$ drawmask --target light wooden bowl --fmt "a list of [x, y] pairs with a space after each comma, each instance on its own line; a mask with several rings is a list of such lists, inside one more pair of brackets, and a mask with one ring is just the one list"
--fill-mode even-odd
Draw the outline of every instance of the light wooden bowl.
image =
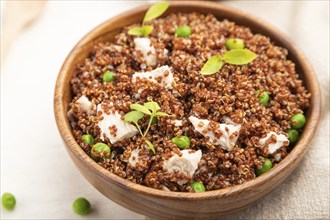
[[73, 137], [71, 128], [66, 115], [71, 98], [70, 89], [70, 79], [76, 64], [83, 61], [88, 55], [93, 45], [99, 42], [113, 39], [114, 35], [119, 32], [122, 26], [140, 22], [150, 5], [148, 5], [129, 11], [109, 20], [97, 27], [89, 33], [75, 46], [66, 59], [59, 73], [55, 88], [54, 107], [56, 121], [67, 150], [72, 159], [80, 171], [91, 184], [107, 197], [119, 204], [133, 211], [150, 217], [177, 218], [210, 218], [232, 212], [245, 207], [257, 201], [275, 189], [295, 168], [309, 147], [310, 142], [313, 136], [319, 120], [321, 102], [319, 86], [312, 68], [298, 48], [280, 32], [258, 18], [221, 4], [209, 2], [188, 1], [190, 2], [171, 2], [167, 14], [175, 12], [189, 12], [212, 13], [220, 19], [226, 18], [248, 27], [255, 33], [260, 33], [270, 37], [273, 42], [289, 50], [289, 57], [296, 65], [296, 70], [304, 81], [307, 88], [311, 93], [311, 106], [307, 112], [307, 123], [299, 141], [289, 155], [275, 167], [263, 175], [246, 183], [226, 189], [197, 193], [166, 192], [136, 184], [122, 178], [106, 170], [95, 162], [82, 150]]

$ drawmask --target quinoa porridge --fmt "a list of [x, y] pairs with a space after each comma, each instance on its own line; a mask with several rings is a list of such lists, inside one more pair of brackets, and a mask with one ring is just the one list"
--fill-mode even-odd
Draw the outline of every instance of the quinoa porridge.
[[[121, 177], [142, 185], [168, 191], [196, 192], [196, 182], [202, 185], [202, 191], [221, 189], [240, 184], [255, 178], [278, 164], [291, 150], [298, 138], [305, 121], [303, 114], [309, 106], [310, 93], [306, 90], [295, 69], [295, 64], [287, 59], [288, 51], [284, 48], [274, 45], [268, 37], [252, 33], [249, 28], [238, 25], [228, 20], [219, 20], [210, 14], [188, 13], [179, 13], [145, 22], [154, 28], [149, 36], [134, 36], [127, 33], [136, 24], [123, 28], [113, 41], [96, 44], [88, 57], [77, 66], [71, 80], [72, 101], [69, 108], [68, 117], [71, 123], [74, 137], [83, 150], [104, 168]], [[201, 74], [201, 70], [212, 56], [219, 55], [223, 56], [230, 51], [229, 42], [244, 42], [244, 48], [257, 56], [245, 65], [234, 65], [224, 60], [221, 68], [213, 74]], [[138, 113], [138, 123], [126, 120], [127, 114], [137, 109], [131, 107], [138, 104], [148, 109]], [[162, 113], [151, 115], [152, 107], [148, 108], [151, 102], [160, 108], [154, 111]], [[190, 28], [181, 35], [177, 30], [184, 26]]]

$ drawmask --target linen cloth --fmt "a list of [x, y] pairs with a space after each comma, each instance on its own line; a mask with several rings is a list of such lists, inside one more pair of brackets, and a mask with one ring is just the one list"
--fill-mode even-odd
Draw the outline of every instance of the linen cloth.
[[[102, 195], [85, 180], [76, 168], [66, 152], [56, 126], [53, 114], [53, 93], [57, 74], [66, 56], [80, 38], [97, 25], [110, 18], [131, 8], [146, 3], [143, 1], [49, 1], [46, 9], [41, 18], [23, 32], [16, 40], [1, 67], [1, 194], [6, 191], [11, 192], [16, 196], [17, 202], [15, 210], [11, 212], [1, 209], [1, 219], [82, 219], [71, 211], [71, 204], [74, 199], [81, 196], [86, 197], [92, 204], [94, 211], [83, 219], [145, 219], [142, 215], [132, 212], [116, 204]], [[310, 148], [296, 170], [274, 191], [259, 202], [241, 211], [225, 216], [220, 219], [329, 219], [329, 175], [329, 27], [329, 1], [221, 1], [221, 4], [227, 4], [260, 17], [279, 29], [296, 42], [313, 66], [319, 80], [322, 91], [323, 105], [320, 123]]]

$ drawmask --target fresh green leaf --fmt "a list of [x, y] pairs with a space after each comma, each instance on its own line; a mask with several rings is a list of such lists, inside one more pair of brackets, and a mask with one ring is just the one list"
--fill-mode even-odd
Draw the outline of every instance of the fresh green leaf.
[[204, 75], [209, 75], [213, 74], [217, 72], [221, 69], [222, 65], [223, 65], [221, 56], [212, 56], [204, 65], [202, 69], [201, 70], [201, 74]]
[[150, 150], [155, 154], [156, 153], [155, 150], [154, 146], [149, 140], [145, 139], [145, 141], [147, 144]]
[[169, 3], [165, 2], [160, 2], [156, 4], [155, 4], [150, 7], [146, 13], [142, 23], [142, 26], [140, 27], [135, 27], [131, 28], [128, 32], [129, 35], [138, 36], [149, 36], [153, 29], [153, 26], [148, 25], [144, 25], [145, 22], [152, 20], [160, 16], [166, 11], [169, 6]]
[[145, 107], [150, 110], [154, 113], [155, 113], [159, 110], [161, 109], [157, 102], [149, 101], [151, 102], [144, 103], [144, 107]]
[[159, 116], [168, 116], [168, 114], [163, 112], [158, 112], [154, 115]]
[[256, 54], [251, 51], [247, 49], [233, 49], [224, 54], [223, 59], [226, 62], [230, 64], [239, 65], [243, 65], [249, 63], [255, 59], [256, 58]]
[[167, 2], [160, 2], [156, 4], [155, 4], [150, 7], [146, 13], [142, 23], [143, 24], [148, 21], [152, 20], [162, 15], [167, 9], [169, 7], [169, 3]]
[[153, 117], [151, 120], [151, 125], [157, 124], [158, 122], [158, 118], [157, 117]]
[[138, 111], [130, 111], [132, 112], [128, 112], [124, 117], [124, 120], [127, 122], [132, 122], [136, 124], [137, 124], [140, 119], [144, 117], [142, 116], [144, 116], [142, 112]]
[[144, 28], [140, 27], [134, 27], [132, 28], [128, 31], [129, 36], [130, 35], [137, 36], [143, 36], [145, 32]]
[[135, 27], [131, 28], [128, 32], [128, 34], [135, 36], [147, 36], [152, 32], [153, 28], [153, 26], [145, 25], [146, 26], [139, 27]]
[[[151, 101], [149, 102], [143, 104], [145, 105], [135, 104], [131, 104], [130, 107], [133, 111], [132, 111], [128, 113], [124, 116], [124, 120], [127, 122], [134, 123], [138, 129], [142, 137], [146, 142], [151, 150], [155, 153], [155, 150], [151, 142], [145, 139], [146, 135], [147, 135], [151, 125], [153, 121], [156, 121], [156, 122], [153, 123], [157, 123], [157, 118], [155, 117], [160, 116], [167, 116], [169, 115], [163, 112], [156, 112], [161, 109], [158, 103]], [[138, 121], [142, 118], [143, 118], [144, 114], [150, 115], [150, 116], [147, 128], [145, 129], [144, 134], [142, 131], [138, 123]]]
[[141, 112], [145, 114], [151, 115], [150, 109], [149, 111], [145, 106], [138, 104], [131, 104], [130, 107], [132, 110], [136, 110]]
[[143, 35], [146, 36], [150, 35], [151, 31], [152, 33], [153, 27], [154, 26], [145, 25], [141, 27], [143, 30]]

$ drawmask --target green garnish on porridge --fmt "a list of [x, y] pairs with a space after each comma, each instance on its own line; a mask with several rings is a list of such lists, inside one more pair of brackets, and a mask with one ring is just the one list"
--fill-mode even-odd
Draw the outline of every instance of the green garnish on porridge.
[[299, 136], [307, 122], [304, 115], [310, 104], [310, 93], [306, 90], [293, 62], [289, 60], [287, 49], [277, 46], [267, 37], [226, 19], [220, 20], [211, 14], [189, 13], [175, 13], [163, 15], [170, 4], [162, 2], [151, 7], [141, 23], [123, 27], [113, 40], [96, 44], [88, 57], [75, 68], [71, 81], [72, 101], [69, 107], [68, 115], [76, 141], [88, 155], [105, 169], [132, 182], [161, 190], [198, 193], [238, 185], [262, 175], [273, 168], [284, 159], [299, 140]]

